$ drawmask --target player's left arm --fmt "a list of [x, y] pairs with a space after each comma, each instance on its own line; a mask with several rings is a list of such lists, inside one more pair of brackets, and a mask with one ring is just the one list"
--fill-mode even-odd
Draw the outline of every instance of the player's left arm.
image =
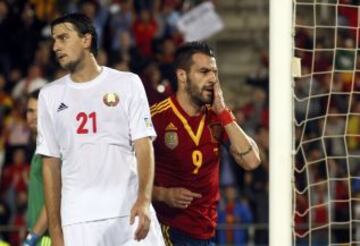
[[250, 170], [258, 167], [261, 161], [258, 147], [254, 140], [245, 133], [242, 129], [236, 122], [231, 112], [227, 109], [225, 104], [222, 90], [220, 86], [220, 82], [218, 80], [214, 85], [214, 99], [212, 107], [213, 111], [218, 115], [218, 117], [223, 125], [230, 142], [230, 152], [234, 158], [237, 163], [246, 170]]
[[136, 155], [138, 172], [139, 185], [138, 192], [138, 196], [136, 201], [132, 208], [130, 218], [130, 223], [133, 224], [137, 215], [139, 223], [135, 233], [135, 240], [139, 241], [145, 238], [149, 231], [151, 219], [150, 218], [150, 205], [151, 201], [154, 178], [154, 154], [152, 142], [151, 138], [145, 137], [146, 138], [141, 138], [134, 141], [134, 146]]

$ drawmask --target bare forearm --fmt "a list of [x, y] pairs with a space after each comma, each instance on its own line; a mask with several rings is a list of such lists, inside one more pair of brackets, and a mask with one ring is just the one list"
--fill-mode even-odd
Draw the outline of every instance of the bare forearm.
[[45, 207], [44, 205], [37, 220], [33, 227], [32, 229], [31, 227], [32, 232], [38, 235], [42, 235], [46, 231], [48, 227], [48, 223], [46, 211]]
[[231, 145], [231, 153], [237, 163], [243, 167], [244, 169], [249, 170], [256, 168], [260, 163], [260, 159], [259, 150], [255, 141], [250, 138], [241, 128], [235, 121], [226, 125], [225, 129], [230, 141]]
[[52, 239], [56, 239], [60, 237], [62, 238], [62, 234], [60, 214], [61, 185], [61, 177], [60, 160], [56, 158], [43, 158], [43, 172], [44, 184], [45, 204], [48, 220], [49, 231]]
[[148, 138], [144, 138], [142, 139], [136, 140], [135, 145], [136, 156], [138, 165], [138, 172], [139, 184], [138, 197], [142, 199], [147, 199], [145, 200], [151, 201], [152, 192], [154, 177], [154, 156], [152, 144], [151, 140]]
[[214, 98], [212, 108], [217, 115], [220, 121], [224, 127], [227, 134], [229, 138], [231, 144], [230, 149], [232, 155], [237, 163], [245, 169], [250, 170], [256, 168], [260, 164], [260, 160], [258, 148], [255, 142], [248, 136], [246, 134], [236, 122], [234, 117], [231, 113], [226, 107], [224, 100], [223, 94], [218, 77], [217, 79], [217, 83], [214, 84]]

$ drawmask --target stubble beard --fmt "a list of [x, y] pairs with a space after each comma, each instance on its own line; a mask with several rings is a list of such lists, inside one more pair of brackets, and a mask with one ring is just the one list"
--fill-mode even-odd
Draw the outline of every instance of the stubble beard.
[[199, 107], [201, 107], [205, 105], [211, 105], [213, 102], [213, 97], [212, 97], [209, 99], [208, 99], [203, 96], [202, 95], [202, 88], [197, 88], [191, 79], [188, 79], [185, 90], [190, 97], [192, 102]]
[[71, 73], [73, 73], [79, 65], [80, 61], [78, 60], [74, 61], [71, 61], [61, 66], [66, 70], [67, 70]]
[[61, 65], [64, 69], [69, 71], [71, 73], [75, 73], [73, 72], [77, 71], [80, 66], [81, 61], [85, 58], [84, 57], [83, 55], [80, 55], [77, 59], [73, 61], [69, 61], [69, 62], [63, 65]]

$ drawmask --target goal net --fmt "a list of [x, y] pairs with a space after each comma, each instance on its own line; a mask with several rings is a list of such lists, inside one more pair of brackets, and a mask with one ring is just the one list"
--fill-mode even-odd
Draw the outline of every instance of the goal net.
[[294, 114], [294, 123], [293, 132], [294, 136], [293, 189], [293, 237], [294, 245], [360, 245], [360, 90], [360, 61], [359, 40], [360, 0], [293, 0], [293, 29], [294, 33], [293, 54], [298, 61], [297, 75], [294, 79], [293, 90]]

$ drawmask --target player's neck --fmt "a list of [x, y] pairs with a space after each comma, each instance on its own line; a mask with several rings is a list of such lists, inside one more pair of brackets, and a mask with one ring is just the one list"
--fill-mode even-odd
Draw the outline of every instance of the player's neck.
[[179, 91], [176, 95], [176, 98], [179, 104], [184, 111], [190, 116], [196, 116], [200, 115], [203, 109], [203, 106], [199, 106], [194, 103], [191, 99], [190, 96], [185, 93], [179, 93]]
[[70, 74], [72, 81], [80, 83], [90, 81], [97, 77], [100, 73], [102, 69], [97, 63], [95, 57], [91, 55], [82, 60], [82, 61], [77, 68], [77, 69]]

